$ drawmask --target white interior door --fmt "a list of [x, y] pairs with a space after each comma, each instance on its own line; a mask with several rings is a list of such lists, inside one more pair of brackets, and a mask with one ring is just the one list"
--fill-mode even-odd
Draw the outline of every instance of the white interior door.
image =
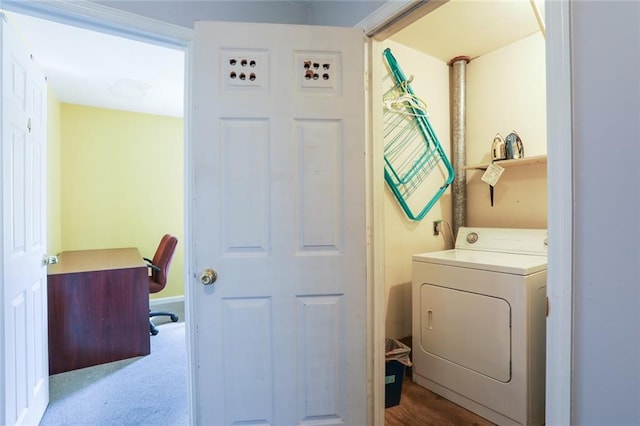
[[4, 362], [0, 367], [4, 374], [4, 424], [38, 424], [48, 403], [49, 393], [48, 376], [46, 267], [42, 261], [46, 251], [46, 91], [45, 80], [7, 23], [0, 18], [2, 31], [2, 155], [3, 246], [2, 251], [3, 292]]
[[[193, 191], [190, 203], [191, 298], [196, 424], [339, 424], [362, 425], [367, 424], [366, 349], [366, 284], [364, 85], [363, 33], [358, 29], [262, 24], [196, 22], [192, 69], [192, 126], [190, 156]], [[219, 275], [214, 285], [202, 286], [199, 274], [211, 266]]]

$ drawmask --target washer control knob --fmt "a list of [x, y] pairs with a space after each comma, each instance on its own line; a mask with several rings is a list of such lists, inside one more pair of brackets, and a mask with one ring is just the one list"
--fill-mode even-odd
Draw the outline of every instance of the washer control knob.
[[478, 234], [474, 232], [472, 232], [467, 235], [466, 239], [469, 244], [474, 244], [478, 239]]

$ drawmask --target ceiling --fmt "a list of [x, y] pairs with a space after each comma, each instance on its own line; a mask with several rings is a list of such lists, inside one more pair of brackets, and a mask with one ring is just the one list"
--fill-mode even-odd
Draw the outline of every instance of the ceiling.
[[184, 91], [184, 52], [102, 33], [9, 12], [5, 12], [9, 20], [46, 76], [48, 83], [60, 102], [74, 104], [177, 117], [183, 117]]
[[[184, 104], [184, 52], [18, 14], [6, 12], [10, 23], [17, 31], [47, 77], [50, 85], [60, 102], [145, 113], [182, 117]], [[457, 56], [477, 57], [539, 31], [539, 27], [530, 0], [450, 0], [427, 15], [393, 35], [393, 40], [447, 62]], [[542, 7], [541, 0], [534, 1]]]
[[[540, 28], [530, 0], [449, 0], [448, 2], [396, 33], [390, 38], [397, 42], [446, 62], [458, 56], [468, 56], [472, 59], [507, 45], [539, 31]], [[535, 0], [540, 16], [544, 16], [543, 1]]]

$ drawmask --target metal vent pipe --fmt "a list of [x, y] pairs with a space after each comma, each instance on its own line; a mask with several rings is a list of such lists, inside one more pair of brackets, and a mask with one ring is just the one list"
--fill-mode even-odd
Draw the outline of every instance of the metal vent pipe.
[[466, 66], [470, 61], [469, 56], [459, 56], [448, 61], [451, 68], [451, 110], [452, 160], [455, 176], [452, 185], [452, 226], [455, 240], [460, 226], [465, 226], [466, 222], [466, 203], [467, 199], [466, 190], [466, 172], [463, 168], [466, 163], [466, 142], [465, 138], [466, 104]]

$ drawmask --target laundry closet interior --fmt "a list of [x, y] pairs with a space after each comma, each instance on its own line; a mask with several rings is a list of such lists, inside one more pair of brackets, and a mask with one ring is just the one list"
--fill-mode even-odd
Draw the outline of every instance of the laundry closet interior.
[[[390, 71], [382, 53], [389, 50], [406, 76], [417, 100], [425, 105], [429, 122], [459, 179], [463, 177], [463, 208], [451, 184], [419, 221], [410, 219], [387, 183], [383, 192], [384, 218], [384, 278], [386, 290], [385, 335], [389, 338], [411, 340], [412, 334], [412, 260], [414, 254], [453, 249], [457, 226], [474, 227], [547, 230], [547, 171], [546, 80], [544, 18], [544, 3], [536, 0], [488, 1], [451, 0], [426, 13], [420, 9], [373, 37], [372, 57], [374, 142], [384, 145], [383, 116], [389, 105], [384, 103], [385, 83]], [[505, 169], [492, 187], [481, 178], [492, 161], [492, 145], [497, 136], [503, 139], [515, 132], [522, 141], [523, 154], [520, 159], [495, 162]], [[453, 64], [464, 57], [463, 99], [455, 98], [460, 91]], [[453, 128], [454, 114], [459, 114], [463, 111], [461, 136], [460, 126]], [[463, 149], [463, 164], [454, 158], [454, 151]], [[429, 175], [426, 179], [442, 179], [442, 177]]]

